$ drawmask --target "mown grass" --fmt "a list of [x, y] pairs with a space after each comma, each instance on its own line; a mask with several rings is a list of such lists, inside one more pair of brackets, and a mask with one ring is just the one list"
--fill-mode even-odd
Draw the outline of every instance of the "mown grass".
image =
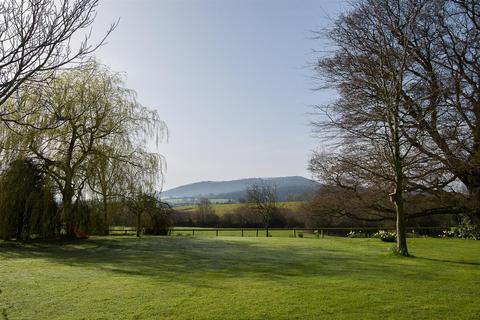
[[[222, 216], [226, 213], [230, 213], [234, 211], [244, 205], [240, 203], [227, 203], [223, 204], [219, 203], [220, 204], [211, 204], [217, 215]], [[289, 209], [294, 211], [298, 211], [305, 202], [299, 201], [290, 201], [288, 202], [279, 202], [278, 205], [279, 207]], [[173, 209], [184, 211], [188, 211], [186, 212], [197, 210], [197, 205], [184, 205], [182, 206], [177, 206]]]
[[3, 311], [7, 319], [478, 319], [480, 314], [480, 241], [422, 238], [408, 239], [414, 258], [400, 258], [389, 252], [390, 245], [374, 239], [327, 238], [323, 239], [209, 237], [95, 237], [88, 240], [72, 242], [0, 243], [0, 319]]

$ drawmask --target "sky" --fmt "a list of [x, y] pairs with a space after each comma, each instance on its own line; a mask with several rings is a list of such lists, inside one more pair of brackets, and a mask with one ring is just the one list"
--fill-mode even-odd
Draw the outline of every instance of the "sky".
[[120, 19], [119, 24], [107, 41], [94, 55], [113, 70], [125, 73], [127, 87], [136, 91], [140, 103], [157, 111], [170, 130], [168, 139], [158, 145], [158, 150], [166, 159], [164, 190], [185, 184], [201, 181], [229, 180], [252, 177], [268, 177], [297, 175], [310, 177], [307, 167], [310, 155], [319, 143], [312, 135], [309, 123], [313, 105], [327, 103], [333, 99], [334, 93], [312, 90], [317, 84], [310, 64], [320, 55], [313, 50], [323, 50], [326, 44], [323, 40], [314, 40], [312, 31], [328, 27], [335, 16], [346, 9], [346, 4], [339, 0], [144, 0], [102, 0], [99, 5], [92, 35], [93, 40], [98, 39], [108, 28], [109, 24]]

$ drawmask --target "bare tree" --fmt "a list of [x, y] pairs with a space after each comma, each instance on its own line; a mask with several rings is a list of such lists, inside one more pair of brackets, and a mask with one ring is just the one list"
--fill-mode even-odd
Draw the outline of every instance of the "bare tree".
[[[480, 43], [480, 2], [476, 0], [451, 0], [429, 1], [406, 1], [410, 7], [415, 6], [420, 12], [415, 22], [414, 29], [409, 32], [398, 22], [391, 5], [385, 6], [392, 18], [385, 27], [389, 29], [396, 40], [405, 39], [402, 43], [411, 60], [408, 66], [407, 75], [410, 81], [402, 89], [402, 100], [405, 105], [403, 132], [411, 144], [426, 155], [440, 163], [465, 185], [468, 191], [470, 207], [468, 211], [473, 218], [480, 222]], [[419, 129], [425, 134], [419, 140], [415, 133]]]
[[[90, 33], [86, 33], [85, 38], [76, 48], [71, 43], [72, 37], [82, 30], [91, 26], [96, 15], [95, 10], [98, 4], [98, 0], [5, 0], [0, 3], [0, 106], [1, 106], [26, 82], [41, 82], [50, 77], [55, 70], [72, 62], [80, 60], [91, 53], [102, 44], [108, 35], [115, 28], [116, 24], [111, 25], [104, 38], [94, 45], [89, 44]], [[10, 115], [12, 110], [8, 112], [0, 107], [0, 117], [4, 118]]]
[[208, 198], [204, 198], [204, 197], [199, 199], [196, 205], [197, 209], [195, 213], [196, 223], [200, 226], [210, 226], [215, 223], [218, 223], [218, 216], [216, 215], [214, 207], [213, 207], [211, 202]]
[[[388, 36], [388, 43], [402, 48], [407, 58], [403, 74], [404, 80], [400, 89], [400, 135], [418, 152], [430, 159], [431, 168], [441, 168], [444, 172], [439, 176], [429, 174], [421, 183], [410, 179], [409, 184], [424, 192], [443, 191], [438, 180], [450, 182], [456, 180], [465, 186], [467, 192], [463, 194], [462, 187], [450, 188], [450, 191], [458, 192], [457, 196], [466, 195], [464, 212], [473, 219], [480, 222], [480, 88], [478, 80], [480, 76], [480, 3], [476, 0], [419, 0], [384, 0], [380, 1], [362, 1], [356, 4], [354, 13], [343, 16], [339, 21], [352, 26], [362, 20], [366, 23], [377, 21], [371, 27], [376, 27]], [[344, 50], [350, 45], [345, 38], [333, 40], [347, 55], [351, 54], [352, 62], [362, 52]], [[363, 36], [358, 39], [378, 49], [368, 36]], [[345, 64], [338, 63], [337, 75], [341, 76], [341, 70], [345, 70]], [[406, 23], [406, 16], [415, 17], [410, 23]], [[367, 96], [371, 93], [366, 89], [361, 96]], [[366, 34], [371, 34], [372, 29], [365, 29]], [[349, 95], [346, 89], [341, 95]], [[357, 67], [353, 62], [350, 69]], [[364, 59], [371, 60], [367, 54]], [[354, 40], [355, 45], [362, 44]], [[368, 83], [364, 88], [369, 88]], [[433, 170], [422, 170], [428, 172]]]
[[[389, 199], [389, 189], [382, 187], [379, 180], [376, 185], [371, 183], [368, 187], [346, 181], [337, 183], [330, 180], [333, 176], [340, 177], [339, 173], [335, 172], [328, 179], [328, 173], [321, 173], [324, 184], [304, 206], [305, 215], [309, 223], [316, 223], [315, 227], [324, 226], [342, 226], [346, 227], [357, 226], [390, 228], [395, 225], [396, 217], [395, 205]], [[458, 221], [458, 215], [464, 212], [461, 196], [444, 190], [443, 194], [437, 193], [433, 194], [416, 192], [416, 193], [404, 193], [405, 203], [404, 212], [407, 226], [413, 227], [426, 222], [430, 226], [438, 223], [450, 223], [450, 221]], [[316, 160], [326, 161], [325, 157]], [[337, 169], [333, 166], [332, 171]]]
[[250, 207], [257, 215], [261, 217], [264, 224], [267, 238], [269, 235], [269, 227], [272, 217], [277, 209], [277, 193], [276, 186], [269, 185], [269, 184], [262, 180], [260, 182], [252, 184], [252, 185], [246, 189], [247, 195], [246, 200]]
[[[449, 184], [454, 177], [445, 173], [441, 164], [436, 160], [424, 154], [414, 147], [411, 140], [422, 141], [425, 135], [418, 127], [411, 126], [407, 129], [411, 136], [406, 136], [404, 119], [408, 108], [403, 99], [404, 88], [409, 86], [411, 79], [409, 68], [412, 62], [411, 54], [406, 48], [409, 40], [408, 36], [415, 32], [416, 24], [423, 11], [422, 2], [395, 0], [376, 1], [366, 0], [356, 4], [349, 13], [338, 18], [328, 36], [337, 47], [332, 56], [320, 59], [317, 65], [317, 69], [325, 81], [325, 85], [335, 88], [340, 92], [340, 98], [330, 106], [320, 108], [326, 118], [314, 124], [322, 135], [328, 132], [336, 137], [341, 146], [328, 154], [316, 154], [311, 163], [311, 169], [326, 179], [351, 190], [389, 190], [389, 197], [395, 208], [397, 235], [397, 251], [403, 255], [408, 255], [405, 233], [405, 192], [417, 189], [437, 190]], [[405, 37], [397, 37], [391, 26], [392, 21], [404, 31]]]

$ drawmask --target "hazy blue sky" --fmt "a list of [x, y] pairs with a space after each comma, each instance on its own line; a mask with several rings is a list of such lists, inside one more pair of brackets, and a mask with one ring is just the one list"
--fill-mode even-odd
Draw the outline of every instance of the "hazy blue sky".
[[322, 49], [322, 42], [311, 40], [311, 30], [317, 30], [329, 24], [329, 19], [346, 8], [342, 1], [258, 0], [149, 0], [102, 0], [94, 29], [95, 36], [106, 30], [109, 23], [120, 17], [120, 24], [108, 40], [108, 44], [95, 53], [100, 61], [127, 75], [127, 86], [137, 91], [140, 103], [157, 110], [169, 127], [170, 136], [168, 141], [160, 145], [160, 152], [166, 157], [167, 165], [164, 189], [203, 180], [227, 180], [239, 178], [296, 175], [309, 176], [306, 166], [310, 155], [317, 143], [310, 133], [308, 113], [312, 111], [311, 106], [330, 100], [332, 94], [311, 91], [315, 84], [312, 71], [305, 66], [315, 59], [312, 49]]

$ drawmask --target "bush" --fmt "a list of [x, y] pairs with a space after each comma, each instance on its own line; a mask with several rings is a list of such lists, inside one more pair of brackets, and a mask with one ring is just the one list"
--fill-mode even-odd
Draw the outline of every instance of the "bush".
[[162, 202], [158, 201], [152, 201], [151, 206], [145, 210], [147, 214], [146, 218], [145, 229], [145, 234], [156, 235], [169, 235], [171, 230], [172, 225], [172, 221], [171, 216], [172, 210], [169, 206]]
[[472, 224], [470, 218], [466, 217], [462, 217], [462, 218], [458, 227], [453, 227], [449, 230], [446, 230], [439, 236], [449, 238], [458, 238], [476, 240], [480, 240], [480, 226]]
[[50, 185], [50, 182], [42, 171], [31, 160], [25, 159], [19, 159], [12, 162], [5, 172], [0, 176], [0, 237], [7, 240], [13, 238], [17, 240], [25, 240], [31, 238], [50, 238], [54, 237], [60, 228], [59, 219], [57, 212], [57, 206], [54, 200], [54, 194]]
[[100, 217], [99, 210], [99, 204], [93, 201], [77, 200], [74, 205], [73, 210], [73, 214], [75, 218], [76, 224], [74, 228], [74, 231], [77, 238], [88, 238], [88, 235], [93, 234], [97, 234], [101, 232], [98, 230], [104, 230], [104, 224]]
[[395, 242], [396, 240], [396, 233], [394, 232], [390, 232], [382, 230], [378, 231], [380, 232], [375, 233], [372, 237], [381, 239], [382, 241], [387, 242]]
[[347, 235], [347, 237], [352, 238], [363, 238], [366, 236], [360, 231], [352, 231], [354, 230], [350, 231]]

